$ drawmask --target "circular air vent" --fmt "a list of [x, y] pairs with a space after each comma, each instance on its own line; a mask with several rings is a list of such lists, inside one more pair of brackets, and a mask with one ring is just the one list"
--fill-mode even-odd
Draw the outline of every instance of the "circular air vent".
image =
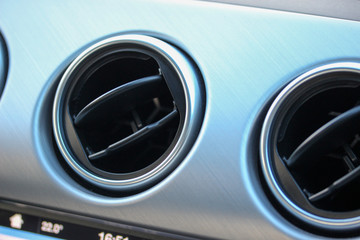
[[80, 176], [88, 182], [104, 189], [122, 191], [136, 191], [148, 187], [164, 178], [170, 171], [174, 169], [185, 156], [191, 147], [199, 130], [204, 112], [203, 89], [196, 69], [189, 58], [178, 49], [158, 39], [152, 37], [139, 35], [125, 35], [117, 37], [113, 37], [100, 42], [89, 48], [73, 61], [64, 74], [57, 89], [53, 110], [53, 124], [55, 139], [62, 155], [71, 168]]
[[360, 227], [360, 72], [360, 64], [354, 63], [336, 63], [317, 68], [300, 76], [288, 85], [277, 97], [268, 111], [262, 130], [260, 144], [260, 153], [262, 169], [267, 183], [272, 193], [280, 204], [291, 214], [307, 224], [320, 229], [339, 231], [353, 230]]
[[8, 55], [6, 46], [5, 41], [0, 33], [0, 98], [4, 88], [7, 74], [8, 68]]

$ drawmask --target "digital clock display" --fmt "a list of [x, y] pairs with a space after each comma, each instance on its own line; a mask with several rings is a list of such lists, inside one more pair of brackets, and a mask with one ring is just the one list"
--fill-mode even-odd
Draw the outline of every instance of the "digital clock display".
[[52, 219], [44, 218], [18, 212], [9, 211], [0, 209], [0, 239], [5, 240], [15, 239], [18, 240], [28, 239], [41, 240], [63, 239], [76, 240], [80, 239], [95, 240], [145, 240], [147, 239], [120, 233], [108, 231], [101, 229], [84, 226], [80, 224], [76, 224], [59, 221]]
[[100, 237], [100, 240], [130, 240], [128, 239], [130, 238], [126, 237], [119, 235], [113, 236], [113, 234], [109, 233], [102, 232], [97, 235]]

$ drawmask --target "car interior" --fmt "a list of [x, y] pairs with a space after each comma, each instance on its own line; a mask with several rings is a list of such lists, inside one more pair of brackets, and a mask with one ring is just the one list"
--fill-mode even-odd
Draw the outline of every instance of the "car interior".
[[110, 240], [215, 239], [309, 239], [360, 238], [360, 82], [360, 0], [283, 1], [243, 0], [110, 0], [16, 1], [2, 0], [0, 4], [0, 240], [30, 239], [35, 240], [68, 239]]

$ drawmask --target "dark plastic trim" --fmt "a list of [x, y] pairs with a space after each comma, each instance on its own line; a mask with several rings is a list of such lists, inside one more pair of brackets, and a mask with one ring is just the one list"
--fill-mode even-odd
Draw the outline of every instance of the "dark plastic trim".
[[82, 226], [99, 229], [99, 228], [105, 231], [114, 232], [121, 232], [125, 234], [132, 235], [140, 238], [156, 240], [168, 240], [177, 239], [194, 240], [200, 238], [181, 235], [176, 233], [172, 233], [160, 230], [150, 229], [144, 226], [135, 226], [131, 224], [116, 222], [103, 218], [103, 219], [96, 217], [81, 215], [77, 213], [72, 213], [61, 210], [52, 209], [47, 207], [37, 206], [30, 205], [26, 203], [17, 202], [10, 200], [4, 199], [0, 199], [0, 211], [3, 210], [12, 211], [26, 214], [48, 219], [53, 219], [57, 221], [61, 221], [73, 224], [77, 224]]

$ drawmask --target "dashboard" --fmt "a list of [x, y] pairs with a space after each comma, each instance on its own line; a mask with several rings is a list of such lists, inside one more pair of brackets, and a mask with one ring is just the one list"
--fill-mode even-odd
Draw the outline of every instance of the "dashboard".
[[[340, 237], [359, 238], [360, 206], [337, 214], [322, 205], [310, 203], [311, 207], [304, 207], [294, 194], [289, 194], [286, 183], [274, 184], [281, 175], [272, 171], [276, 164], [267, 159], [267, 138], [277, 131], [275, 121], [282, 121], [274, 111], [279, 108], [286, 115], [297, 116], [286, 103], [297, 103], [297, 98], [285, 98], [292, 93], [296, 96], [312, 91], [329, 79], [348, 79], [345, 85], [335, 85], [339, 88], [356, 87], [360, 74], [360, 1], [305, 1], [301, 4], [291, 4], [280, 1], [181, 1], [143, 0], [123, 1], [47, 1], [43, 0], [27, 1], [0, 1], [0, 188], [0, 239], [98, 239], [102, 240], [155, 239], [312, 239]], [[103, 129], [89, 135], [77, 123], [76, 116], [70, 124], [63, 106], [76, 102], [70, 109], [69, 119], [88, 107], [98, 115], [90, 119], [91, 124], [101, 125], [100, 116], [113, 117], [112, 110], [131, 111], [108, 100], [123, 93], [129, 94], [119, 100], [130, 106], [136, 127], [126, 116], [121, 120], [133, 128], [133, 139], [109, 145], [114, 137], [109, 137], [108, 151], [95, 139], [107, 139]], [[142, 142], [132, 145], [130, 153], [123, 154], [120, 145], [133, 144], [138, 137], [169, 136], [175, 139], [162, 146], [164, 150], [158, 155], [144, 147]], [[137, 102], [139, 98], [154, 101], [156, 111], [166, 109], [162, 119], [144, 129], [137, 119], [148, 107]], [[162, 76], [169, 90], [163, 85], [145, 85], [137, 96], [132, 88], [140, 81], [131, 84], [129, 76], [141, 79], [147, 78], [148, 73]], [[91, 91], [102, 88], [103, 84], [95, 85], [97, 77], [107, 72], [115, 76], [105, 93], [96, 92], [90, 101]], [[152, 162], [133, 166], [119, 163], [119, 158], [132, 159], [144, 151], [147, 159], [154, 156]], [[157, 108], [157, 102], [145, 94], [147, 90], [165, 91], [157, 99], [168, 101], [165, 108]], [[96, 160], [106, 152], [120, 152], [120, 156], [110, 158], [110, 165]], [[127, 75], [123, 86], [109, 91], [122, 73], [127, 71], [136, 72]], [[168, 130], [154, 134], [166, 125], [174, 126], [173, 135]], [[297, 85], [305, 86], [308, 80], [312, 85], [305, 91], [296, 90]], [[308, 122], [299, 121], [296, 129], [306, 129]], [[89, 154], [85, 162], [77, 149], [82, 149]], [[111, 104], [104, 110], [98, 110], [97, 105]], [[336, 96], [334, 106], [345, 101]], [[177, 111], [178, 121], [172, 119], [173, 111]], [[74, 128], [79, 137], [70, 137]], [[318, 110], [312, 108], [306, 118]], [[308, 100], [317, 93], [302, 98]], [[162, 123], [170, 117], [172, 123]], [[320, 209], [311, 213], [313, 206]], [[67, 147], [74, 152], [68, 154]]]

